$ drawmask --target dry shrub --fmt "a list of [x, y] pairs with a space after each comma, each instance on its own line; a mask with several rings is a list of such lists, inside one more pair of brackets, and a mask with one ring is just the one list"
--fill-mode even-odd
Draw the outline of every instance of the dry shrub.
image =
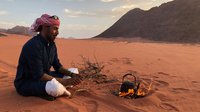
[[96, 84], [104, 83], [108, 82], [107, 77], [106, 75], [102, 73], [103, 69], [104, 69], [104, 67], [103, 63], [100, 63], [94, 55], [94, 59], [92, 62], [89, 58], [82, 56], [81, 57], [82, 59], [82, 63], [80, 64], [78, 64], [79, 71], [81, 75], [82, 77], [83, 75], [83, 80], [93, 80], [91, 81], [98, 83]]

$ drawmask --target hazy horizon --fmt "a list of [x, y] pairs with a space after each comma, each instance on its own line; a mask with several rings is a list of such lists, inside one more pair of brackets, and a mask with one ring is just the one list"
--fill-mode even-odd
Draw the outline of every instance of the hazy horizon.
[[59, 30], [60, 34], [57, 36], [68, 38], [68, 37], [81, 38], [87, 38], [95, 36], [102, 32], [108, 28], [113, 24], [122, 16], [128, 11], [135, 8], [140, 8], [144, 10], [147, 10], [153, 7], [161, 5], [161, 4], [173, 0], [56, 0], [58, 1], [50, 0], [33, 1], [21, 0], [2, 0], [0, 6], [0, 28], [4, 28], [6, 29], [11, 28], [17, 25], [30, 27], [34, 20], [39, 17], [45, 13], [52, 15], [58, 15], [61, 21], [61, 25]]

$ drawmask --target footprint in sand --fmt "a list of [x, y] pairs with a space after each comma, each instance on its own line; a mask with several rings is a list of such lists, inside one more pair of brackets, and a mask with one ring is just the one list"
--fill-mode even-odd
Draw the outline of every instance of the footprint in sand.
[[171, 91], [175, 93], [183, 93], [191, 91], [189, 90], [191, 89], [181, 88], [172, 88]]
[[75, 93], [73, 93], [77, 96], [80, 96], [87, 97], [91, 96], [91, 93], [87, 91], [83, 90], [84, 91], [78, 91]]
[[131, 65], [133, 64], [133, 60], [129, 58], [125, 57], [123, 57], [119, 59], [117, 58], [112, 58], [109, 62], [110, 66], [112, 63], [120, 63], [124, 64]]
[[133, 64], [133, 60], [129, 58], [125, 57], [123, 57], [121, 61], [122, 61], [123, 64], [132, 65]]
[[0, 80], [8, 78], [8, 75], [1, 74], [1, 71], [0, 73]]
[[109, 61], [113, 63], [118, 63], [120, 60], [117, 58], [113, 58]]
[[169, 86], [169, 83], [161, 80], [155, 80], [155, 81], [154, 85], [160, 87], [165, 87]]
[[172, 78], [176, 78], [178, 76], [173, 76], [167, 73], [163, 72], [157, 72], [159, 75], [168, 76]]
[[199, 82], [197, 81], [191, 81], [192, 85], [196, 87], [199, 87]]
[[92, 100], [88, 101], [86, 101], [85, 104], [86, 107], [88, 112], [97, 112], [98, 104], [96, 101]]
[[12, 68], [15, 68], [13, 69], [17, 68], [17, 66], [10, 64], [4, 61], [0, 60], [0, 65], [5, 66]]
[[154, 79], [158, 79], [160, 77], [156, 76], [153, 76]]
[[161, 101], [173, 101], [172, 98], [171, 98], [168, 96], [162, 93], [156, 93], [155, 96]]
[[192, 84], [198, 84], [198, 81], [191, 81]]
[[165, 75], [165, 76], [169, 76], [171, 75], [163, 72], [158, 72], [158, 74]]
[[7, 87], [12, 86], [10, 85], [14, 83], [12, 82], [10, 78], [9, 80], [8, 73], [8, 72], [2, 69], [0, 69], [0, 87]]
[[170, 104], [166, 103], [162, 103], [158, 106], [160, 107], [165, 110], [166, 110], [170, 112], [179, 112], [179, 109], [176, 107]]

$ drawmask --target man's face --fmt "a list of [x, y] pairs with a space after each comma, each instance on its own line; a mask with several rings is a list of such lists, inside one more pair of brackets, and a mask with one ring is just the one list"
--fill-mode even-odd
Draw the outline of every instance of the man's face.
[[59, 26], [57, 25], [54, 25], [50, 26], [46, 26], [45, 30], [46, 28], [46, 37], [49, 42], [54, 42], [55, 39], [59, 33], [58, 28], [59, 30]]

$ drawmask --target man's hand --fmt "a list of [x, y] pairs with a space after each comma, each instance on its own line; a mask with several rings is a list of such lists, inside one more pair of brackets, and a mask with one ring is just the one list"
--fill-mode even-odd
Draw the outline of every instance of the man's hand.
[[[81, 76], [78, 74], [74, 74], [72, 78], [66, 79], [60, 78], [56, 78], [56, 80], [65, 86], [68, 86], [73, 85], [74, 86], [80, 84], [82, 80]], [[53, 79], [54, 77], [51, 76], [47, 74], [44, 74], [41, 78], [40, 80], [45, 81], [49, 81]]]
[[66, 76], [71, 76], [71, 72], [66, 69], [62, 66], [63, 67], [60, 67], [58, 71], [60, 71], [58, 72]]
[[80, 83], [82, 80], [82, 78], [80, 74], [76, 74], [69, 71], [63, 67], [60, 67], [59, 70], [60, 73], [66, 75], [64, 76], [69, 76], [72, 78], [68, 79], [59, 79], [60, 81], [58, 82], [60, 82], [65, 86], [72, 85], [76, 85], [80, 84]]
[[80, 74], [76, 74], [72, 73], [71, 77], [74, 78], [76, 78], [82, 81], [83, 79], [81, 75]]
[[74, 86], [80, 84], [81, 82], [80, 78], [76, 77], [71, 77], [73, 78], [66, 79], [62, 79], [60, 82], [65, 86], [73, 85]]

